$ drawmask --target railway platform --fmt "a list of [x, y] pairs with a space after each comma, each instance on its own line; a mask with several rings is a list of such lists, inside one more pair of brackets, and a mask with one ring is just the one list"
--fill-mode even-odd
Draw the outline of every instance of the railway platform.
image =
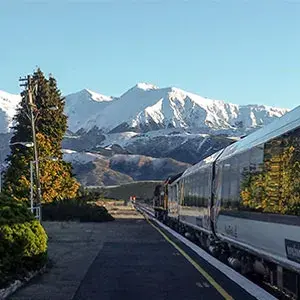
[[253, 299], [268, 300], [276, 299], [254, 284], [233, 273], [226, 273], [221, 265], [217, 265], [193, 249], [181, 239], [149, 218], [140, 217], [117, 219], [113, 222], [85, 224], [67, 224], [65, 228], [58, 224], [57, 230], [53, 232], [53, 224], [45, 224], [51, 238], [49, 242], [49, 252], [57, 262], [46, 273], [12, 296], [10, 300], [131, 300], [161, 300], [238, 299], [248, 300]]
[[[118, 237], [108, 239], [94, 261], [80, 285], [73, 299], [78, 300], [89, 299], [114, 300], [153, 299], [157, 300], [170, 299], [174, 300], [225, 299], [272, 299], [273, 297], [267, 293], [257, 293], [253, 296], [238, 284], [202, 258], [190, 248], [148, 219], [143, 220], [131, 220], [123, 221], [122, 227], [119, 228]], [[261, 289], [253, 284], [253, 290]]]

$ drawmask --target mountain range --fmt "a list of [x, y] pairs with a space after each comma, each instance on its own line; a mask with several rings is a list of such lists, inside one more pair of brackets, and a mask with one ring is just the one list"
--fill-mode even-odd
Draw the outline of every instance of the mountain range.
[[[288, 109], [253, 104], [245, 105], [239, 105], [211, 99], [194, 94], [175, 87], [159, 88], [155, 85], [144, 83], [139, 83], [118, 97], [106, 96], [86, 89], [65, 96], [65, 112], [68, 117], [68, 131], [63, 142], [63, 148], [69, 151], [68, 159], [74, 160], [76, 172], [84, 184], [98, 183], [102, 185], [113, 184], [145, 179], [163, 179], [173, 173], [180, 172], [189, 165], [194, 163], [237, 140], [241, 136], [246, 135], [260, 127], [269, 123], [286, 113]], [[13, 116], [20, 101], [20, 96], [0, 91], [0, 131], [2, 140], [7, 140], [6, 136], [10, 134]], [[97, 157], [92, 160], [79, 162], [74, 159], [79, 155], [85, 155], [86, 151]], [[157, 159], [165, 160], [158, 163]], [[158, 164], [165, 167], [157, 168]], [[95, 175], [87, 176], [88, 172]]]
[[[71, 132], [75, 133], [81, 130], [88, 131], [95, 127], [101, 129], [105, 132], [123, 132], [128, 131], [143, 132], [166, 128], [190, 128], [208, 132], [215, 130], [235, 130], [239, 128], [247, 129], [252, 128], [270, 123], [273, 119], [281, 116], [289, 110], [287, 109], [254, 104], [246, 105], [239, 105], [225, 102], [221, 100], [215, 100], [204, 97], [173, 87], [163, 88], [159, 88], [151, 84], [139, 83], [130, 89], [119, 97], [105, 96], [85, 89], [76, 93], [70, 94], [65, 97], [65, 112], [69, 118], [68, 125]], [[17, 106], [20, 100], [20, 96], [0, 91], [0, 132], [8, 132]]]

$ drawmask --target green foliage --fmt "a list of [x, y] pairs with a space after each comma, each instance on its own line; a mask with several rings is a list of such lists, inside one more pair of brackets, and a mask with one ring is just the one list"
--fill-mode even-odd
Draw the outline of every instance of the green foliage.
[[80, 199], [75, 199], [67, 201], [52, 202], [43, 206], [43, 219], [50, 221], [69, 221], [92, 222], [98, 222], [111, 221], [115, 219], [108, 213], [105, 207], [97, 205], [93, 203], [87, 203], [86, 199], [78, 198]]
[[30, 212], [24, 205], [6, 197], [1, 196], [0, 201], [0, 288], [3, 287], [13, 280], [22, 278], [30, 271], [38, 269], [44, 265], [47, 258], [47, 236], [41, 224], [36, 220]]
[[81, 187], [78, 193], [77, 200], [77, 201], [86, 202], [94, 202], [104, 198], [103, 192], [98, 190], [89, 190], [82, 187]]
[[[40, 177], [42, 193], [42, 198], [44, 202], [50, 202], [54, 200], [58, 200], [72, 198], [76, 196], [79, 185], [73, 176], [71, 164], [61, 160], [63, 156], [61, 149], [62, 140], [67, 128], [67, 118], [63, 112], [65, 103], [56, 84], [56, 80], [51, 76], [47, 79], [39, 68], [32, 76], [33, 83], [37, 86], [37, 90], [34, 94], [33, 101], [35, 105], [35, 111], [36, 119], [35, 123], [40, 164]], [[30, 161], [34, 160], [33, 149], [18, 144], [11, 146], [11, 154], [8, 158], [9, 166], [4, 176], [4, 190], [6, 194], [20, 201], [27, 201], [30, 190]], [[23, 91], [21, 104], [14, 119], [15, 122], [14, 133], [10, 143], [21, 142], [28, 142], [32, 141], [32, 131], [28, 115], [27, 100], [27, 91]], [[60, 160], [55, 162], [49, 161], [49, 157], [54, 157]]]

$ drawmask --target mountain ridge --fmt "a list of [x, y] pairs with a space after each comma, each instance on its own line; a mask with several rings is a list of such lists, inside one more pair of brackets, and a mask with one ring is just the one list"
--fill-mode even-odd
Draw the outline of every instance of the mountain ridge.
[[[82, 131], [88, 131], [95, 127], [106, 132], [134, 131], [143, 132], [166, 128], [183, 128], [188, 129], [193, 128], [205, 132], [220, 130], [235, 130], [237, 127], [247, 129], [261, 126], [270, 122], [275, 118], [279, 117], [289, 111], [288, 109], [256, 104], [239, 105], [198, 95], [175, 87], [167, 87], [161, 88], [150, 83], [137, 83], [137, 84], [118, 97], [108, 96], [85, 89], [65, 96], [65, 112], [68, 117], [69, 130], [73, 132]], [[8, 132], [17, 106], [21, 98], [19, 95], [14, 95], [0, 90], [0, 132]]]
[[[241, 136], [246, 135], [279, 117], [286, 113], [288, 109], [255, 104], [239, 105], [200, 96], [175, 87], [160, 88], [150, 83], [138, 83], [118, 97], [108, 96], [85, 89], [65, 96], [65, 113], [68, 117], [68, 129], [62, 144], [64, 151], [64, 158], [73, 162], [76, 177], [85, 185], [109, 185], [120, 184], [137, 180], [161, 180], [166, 176], [182, 171], [190, 165], [235, 142]], [[20, 95], [15, 95], [0, 91], [0, 137], [7, 146], [1, 153], [0, 158], [4, 159], [9, 152], [10, 127], [13, 123], [13, 117], [21, 99]]]

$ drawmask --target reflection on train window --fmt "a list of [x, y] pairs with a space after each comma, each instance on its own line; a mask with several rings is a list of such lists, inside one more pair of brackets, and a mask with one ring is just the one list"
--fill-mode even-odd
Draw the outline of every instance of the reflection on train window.
[[197, 173], [191, 174], [191, 175], [184, 178], [184, 199], [183, 204], [184, 206], [197, 207], [207, 207], [209, 198], [209, 191], [210, 177], [209, 170], [205, 169], [201, 169], [196, 172]]
[[243, 210], [259, 212], [283, 214], [300, 215], [300, 128], [286, 134], [238, 155], [217, 163], [216, 174], [216, 201], [220, 203], [223, 210]]
[[265, 143], [264, 148], [256, 149], [251, 151], [250, 167], [248, 171], [243, 173], [240, 196], [241, 196], [241, 209], [270, 213], [275, 213], [296, 215], [300, 215], [300, 127], [298, 129]]
[[223, 185], [222, 178], [223, 167], [222, 163], [218, 163], [217, 165], [216, 163], [216, 175], [214, 184], [215, 196], [215, 202], [218, 203], [222, 202], [222, 206], [223, 206], [222, 195], [222, 189]]

